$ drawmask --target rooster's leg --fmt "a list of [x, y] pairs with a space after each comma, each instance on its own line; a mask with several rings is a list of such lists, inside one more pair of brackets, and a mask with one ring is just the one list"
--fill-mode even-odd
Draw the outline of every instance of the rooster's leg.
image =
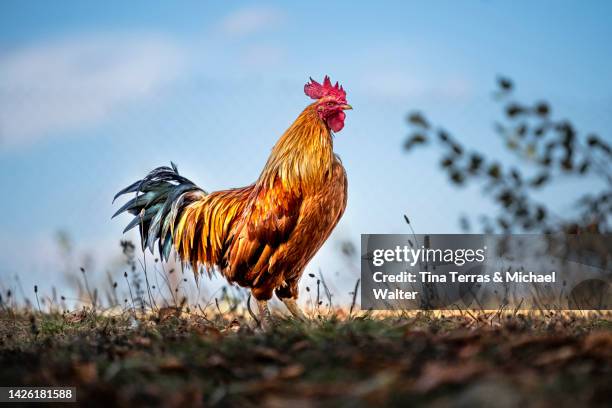
[[259, 310], [260, 318], [260, 324], [262, 328], [266, 330], [272, 328], [273, 324], [271, 313], [269, 309], [267, 300], [257, 300]]
[[302, 321], [306, 321], [307, 319], [305, 315], [297, 304], [296, 299], [290, 298], [283, 298], [282, 300], [285, 305], [294, 317]]

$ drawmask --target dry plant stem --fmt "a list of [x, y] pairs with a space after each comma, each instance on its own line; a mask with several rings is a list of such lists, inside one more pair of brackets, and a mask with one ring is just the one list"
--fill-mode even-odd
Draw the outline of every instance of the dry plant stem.
[[151, 292], [151, 289], [148, 278], [146, 262], [146, 252], [143, 252], [143, 260], [138, 259], [145, 276], [145, 282], [147, 287], [147, 291], [149, 299], [150, 306], [153, 310], [158, 309], [154, 299]]
[[356, 303], [357, 293], [359, 287], [360, 281], [360, 279], [357, 279], [355, 287], [353, 292], [353, 296], [352, 301], [349, 312], [349, 316], [351, 316]]
[[[292, 315], [297, 319], [304, 322], [307, 321], [307, 318], [298, 305], [296, 299], [290, 298], [284, 298], [282, 300], [285, 305]], [[318, 309], [318, 304], [317, 307]]]

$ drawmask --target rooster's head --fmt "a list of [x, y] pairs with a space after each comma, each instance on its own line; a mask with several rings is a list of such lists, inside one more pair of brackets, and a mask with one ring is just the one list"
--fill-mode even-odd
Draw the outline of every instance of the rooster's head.
[[321, 120], [323, 120], [330, 129], [335, 132], [339, 132], [344, 126], [344, 122], [346, 115], [343, 110], [353, 109], [347, 102], [346, 97], [346, 93], [343, 88], [337, 84], [332, 85], [330, 78], [325, 75], [322, 85], [311, 78], [309, 82], [304, 86], [304, 93], [311, 98], [316, 100], [315, 105], [316, 110]]

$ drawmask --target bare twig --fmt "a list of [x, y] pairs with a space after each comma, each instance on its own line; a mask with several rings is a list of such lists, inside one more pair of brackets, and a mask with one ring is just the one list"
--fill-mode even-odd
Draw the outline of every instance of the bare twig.
[[349, 312], [349, 318], [352, 314], [353, 310], [356, 303], [357, 292], [359, 287], [360, 281], [360, 279], [357, 279], [353, 293], [353, 296], [351, 306]]
[[128, 276], [127, 272], [128, 271], [124, 272], [124, 277], [127, 283], [130, 295], [131, 300], [132, 308], [133, 313], [135, 313], [135, 305], [133, 295], [131, 288], [130, 281], [129, 283]]
[[40, 305], [38, 294], [38, 286], [36, 285], [34, 285], [34, 291], [37, 302], [38, 308], [40, 313], [42, 313], [42, 311]]

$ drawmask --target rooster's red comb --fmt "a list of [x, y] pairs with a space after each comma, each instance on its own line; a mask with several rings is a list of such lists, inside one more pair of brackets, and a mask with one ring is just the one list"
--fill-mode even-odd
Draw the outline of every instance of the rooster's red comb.
[[304, 91], [306, 95], [313, 99], [319, 99], [326, 96], [333, 96], [339, 99], [346, 100], [346, 93], [341, 85], [340, 87], [337, 81], [335, 85], [332, 85], [330, 78], [326, 75], [323, 81], [323, 85], [310, 78], [310, 82], [306, 83], [304, 87]]

